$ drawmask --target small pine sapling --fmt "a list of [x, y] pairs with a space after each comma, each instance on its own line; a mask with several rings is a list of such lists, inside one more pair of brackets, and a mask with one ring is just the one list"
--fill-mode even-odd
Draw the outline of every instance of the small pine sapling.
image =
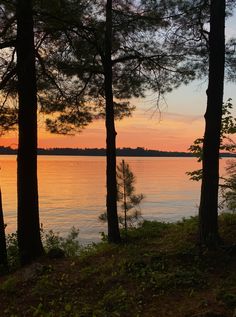
[[[128, 227], [131, 227], [140, 220], [141, 217], [140, 204], [144, 197], [144, 194], [135, 194], [135, 189], [134, 184], [136, 179], [128, 164], [123, 160], [117, 167], [117, 173], [116, 171], [117, 179], [117, 202], [119, 203], [120, 211], [118, 217], [119, 223], [125, 230], [125, 235], [127, 236]], [[98, 217], [102, 221], [107, 221], [107, 216], [105, 212]]]
[[128, 226], [131, 226], [140, 218], [141, 214], [139, 206], [144, 197], [143, 194], [135, 194], [135, 189], [134, 185], [135, 181], [135, 177], [128, 164], [123, 160], [117, 167], [117, 200], [120, 204], [121, 212], [123, 212], [119, 216], [119, 221], [125, 229], [126, 235]]

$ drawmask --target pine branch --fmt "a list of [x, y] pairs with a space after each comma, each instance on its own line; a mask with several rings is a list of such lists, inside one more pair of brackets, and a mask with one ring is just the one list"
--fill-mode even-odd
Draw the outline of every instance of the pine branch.
[[35, 53], [41, 67], [44, 74], [49, 80], [56, 88], [59, 92], [62, 97], [65, 98], [66, 98], [65, 94], [64, 93], [58, 84], [53, 76], [48, 72], [44, 63], [43, 59], [39, 53], [38, 50], [35, 50]]
[[1, 82], [0, 83], [0, 90], [4, 89], [7, 84], [16, 74], [16, 68], [11, 69], [9, 72], [6, 73], [8, 74], [4, 74], [4, 75]]
[[0, 49], [8, 48], [11, 47], [15, 47], [16, 45], [16, 40], [11, 40], [9, 41], [8, 41], [0, 43]]

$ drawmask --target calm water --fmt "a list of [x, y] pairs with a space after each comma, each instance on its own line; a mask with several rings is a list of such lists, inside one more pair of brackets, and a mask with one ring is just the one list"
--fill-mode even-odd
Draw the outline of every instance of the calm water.
[[[106, 231], [106, 226], [98, 221], [98, 215], [105, 211], [105, 157], [39, 156], [38, 164], [39, 170], [38, 176], [39, 180], [40, 209], [41, 213], [41, 222], [46, 230], [51, 229], [65, 235], [73, 225], [80, 228], [80, 238], [82, 242], [99, 241], [99, 232]], [[136, 185], [137, 193], [143, 193], [145, 198], [141, 205], [143, 218], [170, 221], [175, 221], [196, 214], [199, 201], [199, 195], [200, 183], [189, 180], [185, 173], [200, 167], [194, 158], [130, 158], [124, 158], [129, 164], [137, 179]], [[0, 162], [1, 172], [0, 176], [3, 199], [3, 205], [7, 227], [7, 233], [16, 230], [16, 156], [0, 156]], [[221, 170], [223, 171], [226, 160], [221, 161]], [[122, 159], [118, 157], [118, 162]]]

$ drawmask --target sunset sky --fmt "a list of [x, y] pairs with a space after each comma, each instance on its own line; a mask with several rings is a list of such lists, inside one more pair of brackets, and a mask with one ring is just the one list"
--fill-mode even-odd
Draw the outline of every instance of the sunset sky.
[[[127, 118], [116, 123], [117, 137], [117, 147], [143, 147], [153, 149], [176, 151], [186, 151], [194, 139], [203, 135], [204, 127], [204, 122], [203, 117], [206, 105], [206, 96], [207, 80], [200, 82], [195, 81], [188, 86], [183, 86], [166, 96], [166, 99], [160, 104], [161, 114], [155, 107], [156, 103], [155, 95], [149, 95], [144, 99], [135, 99], [130, 102], [136, 106], [136, 110], [131, 118]], [[65, 136], [51, 135], [43, 130], [43, 122], [39, 121], [39, 147], [78, 147], [82, 148], [101, 147], [105, 147], [105, 128], [103, 120], [99, 120], [89, 125], [81, 134], [74, 136]], [[232, 84], [226, 83], [225, 87], [224, 100], [232, 97], [232, 102], [236, 107], [236, 83]], [[233, 36], [236, 37], [236, 15], [226, 21], [226, 31], [227, 37]], [[17, 144], [17, 133], [15, 132], [0, 139], [0, 145], [8, 146]], [[235, 108], [233, 114], [236, 116]]]

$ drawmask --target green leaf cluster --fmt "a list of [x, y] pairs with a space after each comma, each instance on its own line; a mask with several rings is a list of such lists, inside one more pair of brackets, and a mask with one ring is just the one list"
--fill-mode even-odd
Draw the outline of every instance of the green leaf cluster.
[[[232, 107], [233, 109], [233, 104], [231, 103], [231, 99], [229, 98], [222, 106], [222, 115], [221, 130], [220, 145], [220, 149], [221, 151], [225, 151], [233, 153], [234, 152], [236, 148], [236, 144], [230, 136], [236, 133], [236, 118], [233, 117], [231, 113]], [[188, 150], [196, 156], [198, 162], [202, 162], [202, 157], [203, 151], [202, 153], [203, 143], [203, 138], [197, 138], [189, 148]], [[202, 169], [198, 169], [198, 170], [188, 172], [185, 174], [189, 175], [191, 180], [198, 181], [202, 179]]]

